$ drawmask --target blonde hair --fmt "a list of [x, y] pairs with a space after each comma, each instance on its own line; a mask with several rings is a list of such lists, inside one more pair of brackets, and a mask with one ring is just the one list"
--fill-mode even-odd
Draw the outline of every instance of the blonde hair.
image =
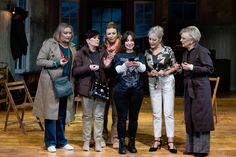
[[164, 30], [163, 27], [159, 26], [155, 26], [151, 28], [150, 29], [148, 33], [148, 37], [152, 34], [156, 35], [160, 40], [161, 41], [164, 34]]
[[187, 27], [186, 27], [182, 29], [181, 30], [179, 34], [181, 35], [183, 33], [188, 33], [190, 37], [191, 37], [196, 41], [194, 42], [199, 42], [201, 37], [201, 34], [199, 30], [196, 26], [189, 26]]
[[60, 23], [57, 28], [53, 35], [53, 37], [57, 42], [61, 42], [61, 37], [60, 39], [62, 32], [63, 32], [65, 28], [70, 28], [72, 32], [72, 35], [71, 40], [72, 40], [74, 35], [73, 28], [72, 26], [66, 23]]

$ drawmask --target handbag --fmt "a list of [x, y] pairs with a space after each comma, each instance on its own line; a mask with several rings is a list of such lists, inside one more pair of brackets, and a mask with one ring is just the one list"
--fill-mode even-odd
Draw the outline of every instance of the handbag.
[[109, 87], [105, 85], [101, 84], [97, 81], [94, 81], [90, 90], [89, 95], [95, 98], [100, 98], [104, 100], [109, 100]]
[[69, 76], [64, 76], [53, 79], [51, 75], [48, 70], [47, 71], [49, 74], [53, 84], [53, 89], [56, 97], [59, 98], [72, 95], [73, 93], [72, 83], [70, 81], [68, 77]]
[[[93, 82], [92, 81], [92, 85], [89, 92], [89, 96], [91, 96], [95, 98], [99, 98], [106, 101], [107, 100], [109, 100], [109, 87], [106, 82], [106, 85], [99, 83], [99, 82], [96, 76], [97, 73], [94, 71], [95, 72], [91, 73]], [[93, 60], [93, 58], [90, 58], [91, 63], [95, 62]], [[100, 71], [99, 72], [100, 74]]]
[[53, 80], [52, 83], [53, 81], [53, 86], [56, 97], [59, 98], [72, 95], [73, 93], [72, 83], [70, 81], [68, 77], [69, 76], [62, 76], [64, 77], [59, 77]]

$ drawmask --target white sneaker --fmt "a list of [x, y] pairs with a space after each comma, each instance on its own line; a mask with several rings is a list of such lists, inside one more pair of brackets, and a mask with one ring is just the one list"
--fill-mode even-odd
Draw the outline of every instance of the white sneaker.
[[74, 147], [68, 144], [66, 144], [66, 145], [62, 147], [64, 149], [70, 151], [74, 150]]
[[55, 146], [50, 146], [47, 148], [48, 152], [53, 153], [57, 152], [56, 151], [56, 150]]

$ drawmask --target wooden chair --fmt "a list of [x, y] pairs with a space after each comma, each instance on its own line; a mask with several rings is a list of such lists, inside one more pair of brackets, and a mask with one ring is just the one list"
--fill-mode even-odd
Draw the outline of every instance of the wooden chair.
[[212, 97], [211, 101], [212, 99], [213, 114], [215, 118], [215, 122], [217, 123], [217, 119], [218, 121], [217, 116], [217, 110], [218, 112], [217, 105], [217, 92], [220, 79], [220, 77], [211, 77], [208, 79], [212, 82], [214, 82], [214, 84]]
[[[9, 82], [5, 82], [5, 87], [8, 99], [8, 106], [6, 116], [4, 131], [8, 130], [7, 129], [7, 126], [13, 124], [18, 123], [23, 133], [26, 134], [25, 126], [30, 124], [37, 123], [38, 123], [42, 131], [44, 128], [41, 121], [39, 117], [35, 117], [37, 118], [34, 120], [32, 120], [24, 121], [24, 116], [25, 110], [30, 109], [31, 109], [33, 105], [33, 101], [28, 89], [24, 80], [21, 81]], [[9, 115], [11, 111], [13, 111], [15, 115], [17, 120], [15, 121], [9, 121]]]
[[8, 64], [4, 62], [0, 62], [0, 104], [3, 103], [7, 103], [7, 99], [8, 101], [4, 87], [4, 83], [7, 82], [8, 82]]

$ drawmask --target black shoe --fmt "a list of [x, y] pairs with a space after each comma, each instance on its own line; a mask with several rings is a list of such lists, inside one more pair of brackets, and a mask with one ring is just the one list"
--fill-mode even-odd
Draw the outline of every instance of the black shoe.
[[130, 153], [137, 153], [137, 149], [135, 147], [135, 138], [130, 138], [128, 143], [128, 147], [127, 148]]
[[120, 140], [119, 138], [119, 149], [118, 150], [119, 154], [126, 154], [125, 141], [122, 137]]
[[[153, 145], [149, 148], [149, 152], [153, 152], [158, 150], [156, 149], [161, 149], [162, 141], [160, 140], [154, 140]], [[158, 141], [159, 144], [157, 146], [156, 148], [155, 145]]]
[[[177, 153], [177, 149], [174, 145], [174, 142], [167, 142], [169, 152], [173, 153]], [[170, 148], [169, 143], [173, 143], [173, 148]]]
[[183, 154], [186, 155], [195, 155], [193, 154], [195, 153], [191, 152], [184, 151]]
[[194, 153], [194, 156], [197, 157], [204, 157], [208, 155], [207, 153]]

